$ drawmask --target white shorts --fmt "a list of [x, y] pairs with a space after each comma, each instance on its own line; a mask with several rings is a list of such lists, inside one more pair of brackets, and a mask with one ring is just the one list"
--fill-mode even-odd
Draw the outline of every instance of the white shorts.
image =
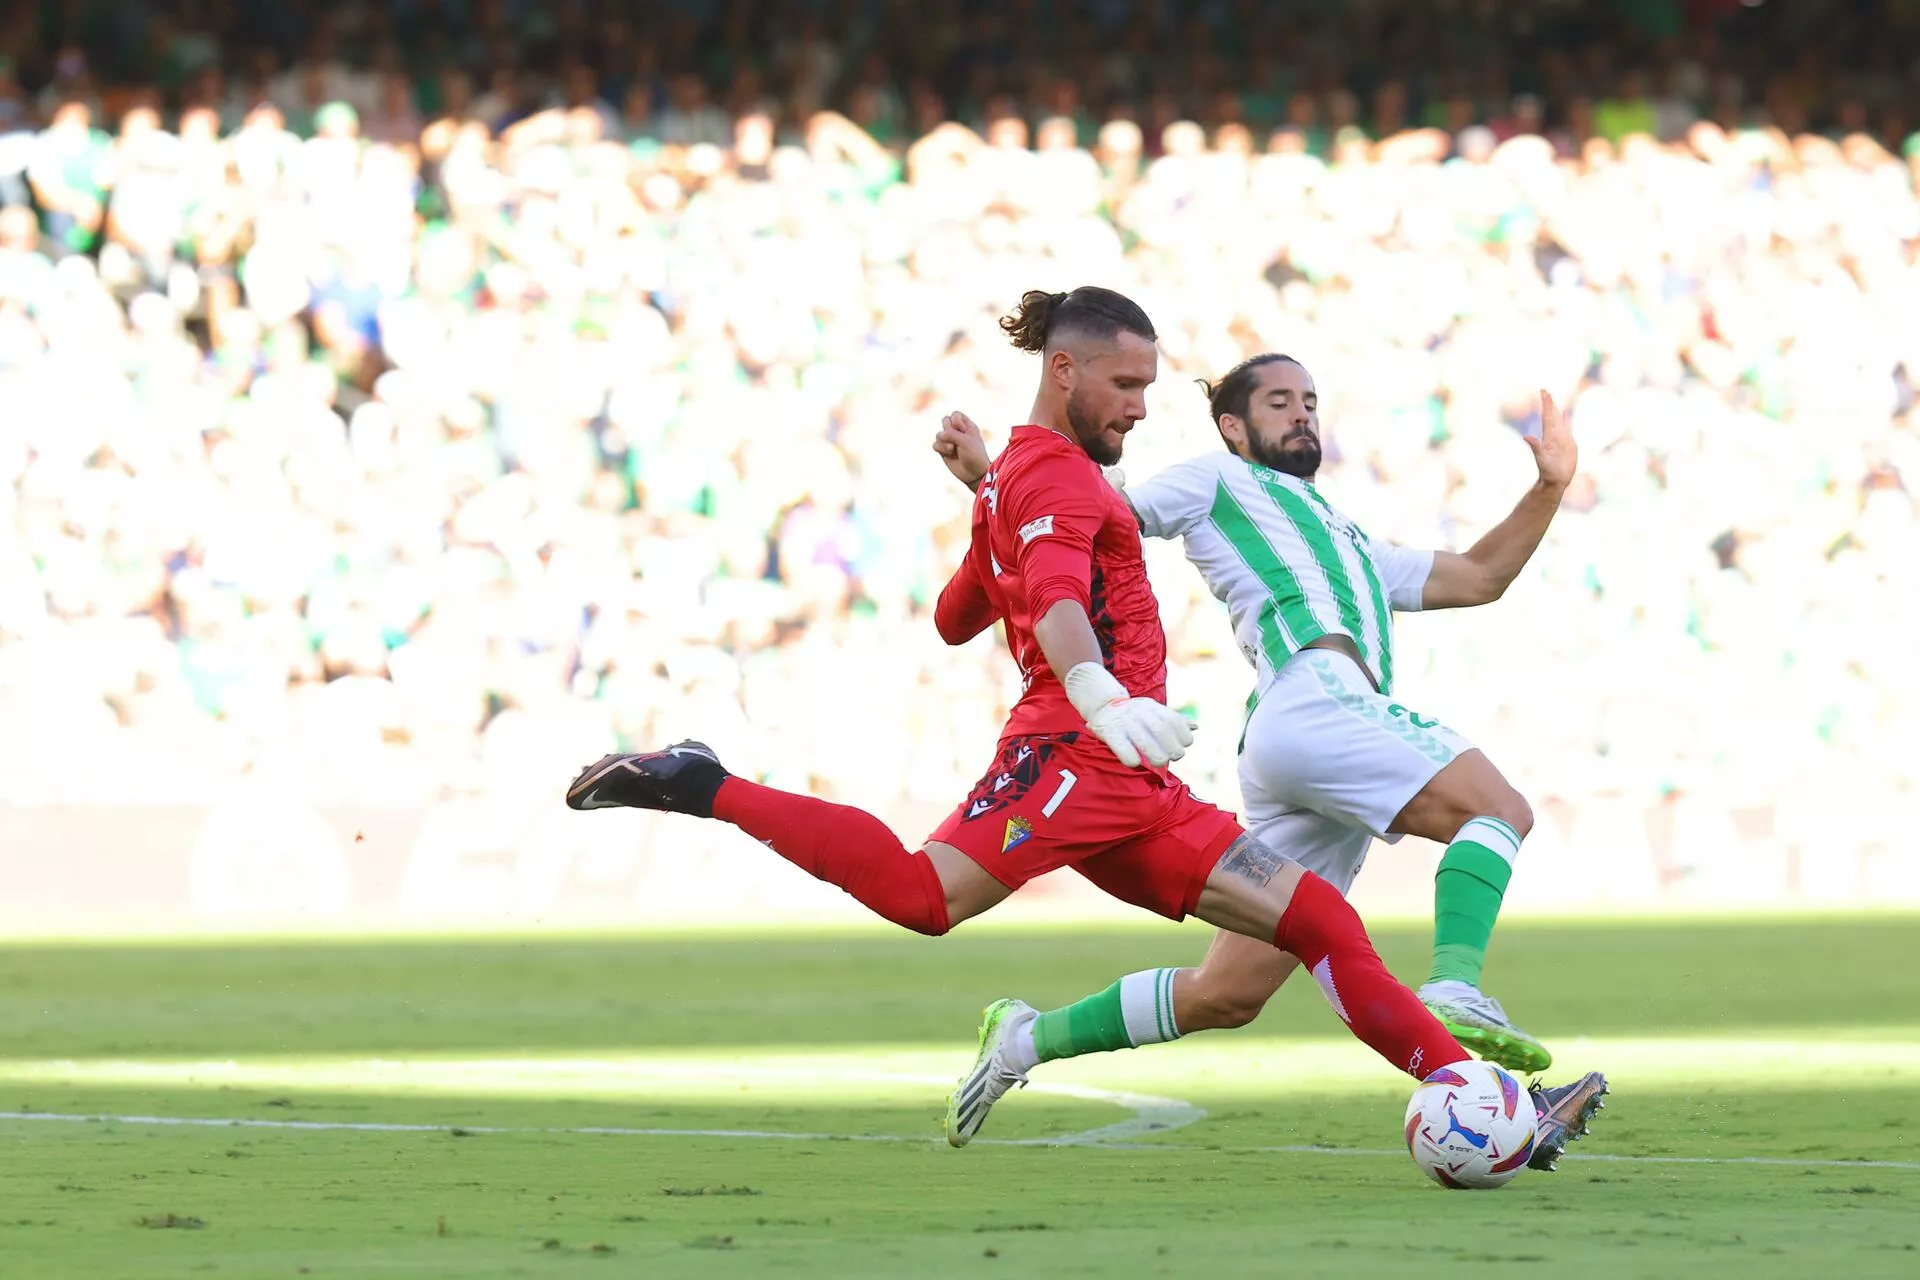
[[1351, 888], [1374, 838], [1399, 839], [1386, 828], [1439, 771], [1473, 745], [1443, 725], [1375, 691], [1361, 668], [1344, 654], [1309, 648], [1293, 655], [1261, 690], [1247, 724], [1238, 760], [1245, 821], [1253, 836], [1332, 883], [1343, 895]]

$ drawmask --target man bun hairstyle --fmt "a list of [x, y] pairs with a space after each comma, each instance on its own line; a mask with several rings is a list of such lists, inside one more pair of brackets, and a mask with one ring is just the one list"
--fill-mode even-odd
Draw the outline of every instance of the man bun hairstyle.
[[1012, 314], [1002, 318], [999, 323], [1017, 349], [1035, 353], [1043, 352], [1051, 342], [1068, 333], [1109, 342], [1125, 331], [1151, 341], [1158, 341], [1149, 317], [1139, 305], [1118, 292], [1095, 286], [1083, 286], [1068, 292], [1027, 291]]

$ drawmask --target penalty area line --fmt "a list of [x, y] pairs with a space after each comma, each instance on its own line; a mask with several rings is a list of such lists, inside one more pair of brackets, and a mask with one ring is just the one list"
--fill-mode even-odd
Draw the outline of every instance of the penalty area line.
[[[945, 1139], [925, 1135], [859, 1134], [801, 1131], [780, 1131], [602, 1126], [560, 1127], [517, 1127], [379, 1122], [311, 1121], [269, 1119], [34, 1112], [0, 1112], [0, 1122], [42, 1122], [194, 1128], [234, 1128], [312, 1132], [418, 1133], [489, 1135], [538, 1135], [640, 1137], [687, 1137], [729, 1139], [884, 1143], [939, 1143]], [[1149, 1131], [1156, 1123], [1144, 1117], [1110, 1126], [1060, 1137], [1021, 1139], [975, 1139], [973, 1145], [1109, 1147], [1115, 1149], [1154, 1149], [1148, 1144], [1111, 1142], [1100, 1135], [1118, 1133], [1131, 1137]]]
[[[561, 1127], [514, 1127], [380, 1122], [306, 1121], [287, 1119], [122, 1115], [15, 1111], [0, 1113], [0, 1121], [89, 1123], [198, 1128], [241, 1128], [319, 1132], [431, 1133], [458, 1130], [465, 1134], [527, 1134], [632, 1137], [696, 1137], [725, 1139], [915, 1143], [945, 1141], [920, 1135], [830, 1133], [707, 1128], [698, 1129], [603, 1126]], [[1060, 1136], [1022, 1139], [975, 1139], [979, 1143], [1001, 1146], [1123, 1146], [1131, 1140], [1186, 1127], [1206, 1117], [1206, 1110], [1179, 1099], [1065, 1083], [1040, 1083], [1032, 1086], [1036, 1092], [1116, 1105], [1132, 1112], [1126, 1120]], [[883, 1080], [896, 1081], [904, 1077], [880, 1076]]]
[[[627, 1137], [683, 1137], [754, 1140], [935, 1144], [944, 1140], [936, 1136], [783, 1131], [597, 1126], [567, 1127], [515, 1127], [464, 1125], [25, 1112], [0, 1112], [0, 1121], [117, 1124], [197, 1128], [237, 1128], [315, 1132], [448, 1133], [454, 1130], [475, 1135], [565, 1135]], [[1308, 1145], [1236, 1146], [1114, 1141], [1097, 1135], [1121, 1132], [1135, 1135], [1142, 1131], [1129, 1125], [1155, 1123], [1143, 1116], [1132, 1122], [1060, 1137], [1023, 1139], [976, 1138], [972, 1144], [1010, 1147], [1075, 1146], [1096, 1150], [1232, 1154], [1277, 1154], [1352, 1157], [1405, 1157], [1398, 1149], [1348, 1148]], [[1717, 1157], [1568, 1153], [1562, 1160], [1572, 1164], [1600, 1163], [1878, 1170], [1920, 1172], [1920, 1162], [1769, 1157]], [[1162, 1121], [1166, 1128], [1182, 1127]]]

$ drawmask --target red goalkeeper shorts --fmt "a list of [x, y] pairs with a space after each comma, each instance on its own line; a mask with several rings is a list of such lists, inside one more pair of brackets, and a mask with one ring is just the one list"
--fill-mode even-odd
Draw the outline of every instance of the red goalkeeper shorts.
[[1011, 736], [1001, 739], [993, 765], [929, 839], [957, 847], [1000, 882], [1013, 889], [1051, 870], [1069, 866], [1110, 895], [1178, 921], [1191, 912], [1218, 858], [1243, 830], [1235, 816], [1201, 800], [1169, 772], [1124, 766], [1092, 733]]

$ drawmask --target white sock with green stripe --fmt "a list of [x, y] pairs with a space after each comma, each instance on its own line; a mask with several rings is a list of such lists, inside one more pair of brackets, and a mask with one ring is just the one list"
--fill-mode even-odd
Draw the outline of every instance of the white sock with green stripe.
[[[1032, 1061], [1016, 1063], [1024, 1070], [1042, 1062], [1169, 1041], [1181, 1036], [1174, 1018], [1173, 985], [1176, 969], [1167, 968], [1130, 973], [1103, 990], [1064, 1007], [1037, 1014], [1031, 1025]], [[1016, 1058], [1025, 1058], [1026, 1037], [1020, 1037], [1013, 1047]]]

